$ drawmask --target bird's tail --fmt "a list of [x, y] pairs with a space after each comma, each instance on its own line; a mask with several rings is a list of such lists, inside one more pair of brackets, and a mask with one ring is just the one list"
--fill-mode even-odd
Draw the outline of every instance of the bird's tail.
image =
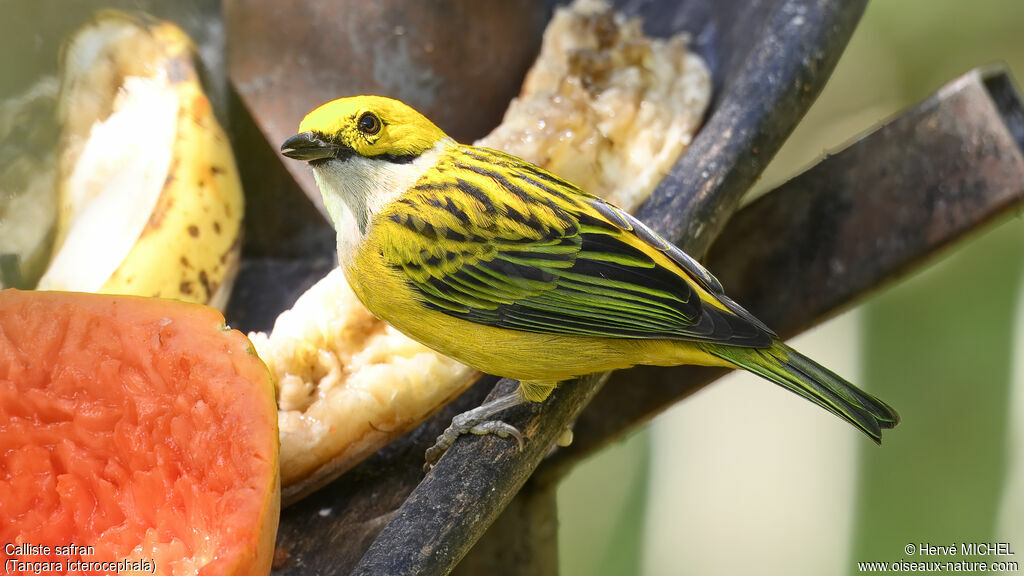
[[747, 348], [709, 344], [703, 346], [705, 351], [765, 378], [809, 400], [853, 424], [869, 436], [877, 443], [881, 443], [881, 429], [894, 427], [899, 421], [899, 416], [894, 409], [879, 399], [859, 389], [839, 376], [783, 343], [778, 341], [768, 348]]

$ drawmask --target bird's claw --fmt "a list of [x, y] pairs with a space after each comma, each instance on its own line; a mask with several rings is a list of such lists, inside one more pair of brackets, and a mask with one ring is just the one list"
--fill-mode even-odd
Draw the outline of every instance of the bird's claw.
[[491, 420], [477, 424], [470, 429], [469, 433], [476, 435], [487, 435], [491, 434], [503, 439], [513, 438], [516, 442], [517, 446], [517, 450], [521, 451], [524, 447], [524, 441], [521, 432], [515, 427], [502, 421]]
[[451, 425], [438, 437], [434, 445], [426, 450], [425, 457], [424, 472], [428, 472], [459, 437], [467, 433], [477, 435], [495, 435], [502, 439], [512, 438], [516, 441], [517, 450], [523, 450], [524, 442], [522, 434], [517, 428], [507, 423], [496, 420], [480, 420], [473, 417], [472, 411], [458, 415], [454, 418]]

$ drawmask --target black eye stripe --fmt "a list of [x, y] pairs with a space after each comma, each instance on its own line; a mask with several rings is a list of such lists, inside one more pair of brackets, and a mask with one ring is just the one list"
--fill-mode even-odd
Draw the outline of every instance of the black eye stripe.
[[381, 121], [376, 115], [371, 112], [366, 112], [361, 115], [357, 121], [357, 128], [362, 132], [369, 135], [374, 135], [380, 132], [381, 126]]

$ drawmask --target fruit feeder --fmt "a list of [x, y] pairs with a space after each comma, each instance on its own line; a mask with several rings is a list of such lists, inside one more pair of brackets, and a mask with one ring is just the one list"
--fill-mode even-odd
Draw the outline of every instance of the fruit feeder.
[[[641, 18], [645, 33], [662, 39], [684, 31], [710, 71], [711, 97], [700, 131], [636, 214], [660, 234], [707, 264], [734, 297], [786, 338], [809, 327], [1024, 200], [1024, 109], [1008, 77], [998, 69], [968, 73], [870, 135], [746, 206], [739, 203], [822, 89], [864, 11], [866, 0], [620, 0], [612, 4], [624, 14]], [[59, 38], [100, 5], [142, 9], [180, 24], [200, 46], [213, 106], [230, 134], [246, 200], [241, 267], [225, 314], [229, 324], [243, 330], [264, 330], [308, 288], [335, 267], [335, 233], [324, 218], [319, 194], [305, 166], [283, 159], [277, 151], [305, 113], [321, 103], [342, 95], [381, 94], [407, 101], [460, 141], [474, 141], [498, 124], [536, 56], [555, 3], [545, 0], [492, 3], [446, 0], [427, 3], [312, 0], [287, 4], [272, 0], [83, 2], [64, 12], [63, 3], [51, 0], [21, 7], [50, 37]], [[519, 407], [507, 418], [531, 438], [522, 451], [495, 438], [464, 438], [424, 477], [423, 453], [455, 415], [514, 388], [516, 384], [486, 376], [416, 429], [282, 511], [273, 574], [557, 574], [555, 487], [574, 464], [724, 373], [713, 369], [640, 367], [563, 384], [545, 404]], [[16, 17], [4, 23], [10, 45], [29, 46], [26, 66], [10, 64], [9, 80], [19, 83], [23, 70], [54, 60], [54, 43], [32, 43]], [[549, 454], [550, 447], [568, 424], [574, 424], [575, 442]]]

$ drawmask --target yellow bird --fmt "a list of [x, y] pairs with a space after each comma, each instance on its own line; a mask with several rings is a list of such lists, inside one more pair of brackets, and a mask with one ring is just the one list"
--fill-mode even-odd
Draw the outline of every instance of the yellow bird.
[[358, 299], [374, 314], [417, 341], [484, 372], [521, 381], [518, 392], [467, 413], [447, 443], [465, 431], [519, 435], [505, 423], [485, 423], [496, 412], [523, 401], [543, 402], [560, 380], [642, 364], [664, 366], [693, 364], [748, 369], [840, 416], [880, 443], [882, 429], [894, 427], [900, 418], [891, 407], [781, 342], [769, 328], [724, 294], [721, 284], [701, 265], [632, 216], [531, 163], [498, 151], [459, 144], [413, 108], [399, 101], [377, 96], [359, 96], [332, 100], [309, 113], [281, 148], [285, 156], [309, 162], [338, 236], [338, 261]]

